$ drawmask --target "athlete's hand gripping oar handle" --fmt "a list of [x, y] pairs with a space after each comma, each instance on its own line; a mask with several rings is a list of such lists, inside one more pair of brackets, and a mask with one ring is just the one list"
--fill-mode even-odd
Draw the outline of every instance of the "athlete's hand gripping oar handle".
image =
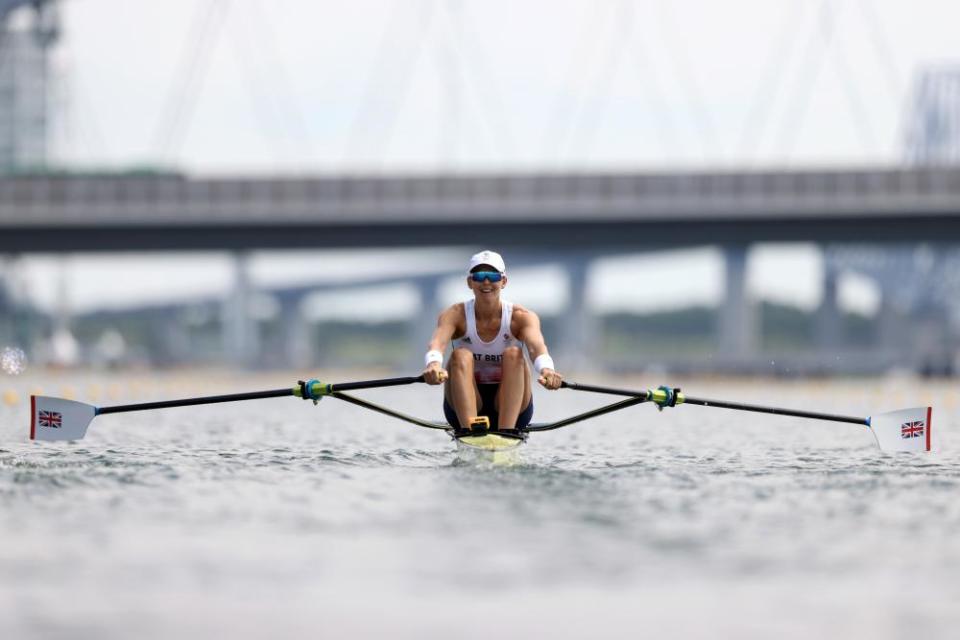
[[871, 429], [880, 448], [885, 451], [929, 452], [936, 449], [932, 436], [932, 407], [919, 407], [884, 413], [866, 417], [849, 416], [764, 406], [686, 396], [680, 390], [661, 387], [656, 390], [627, 390], [565, 382], [561, 386], [571, 389], [599, 393], [628, 396], [654, 402], [660, 407], [688, 404], [786, 416], [863, 425]]

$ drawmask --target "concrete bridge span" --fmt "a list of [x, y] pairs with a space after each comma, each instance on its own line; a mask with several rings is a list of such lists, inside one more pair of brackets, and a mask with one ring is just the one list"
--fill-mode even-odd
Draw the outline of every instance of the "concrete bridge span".
[[310, 178], [193, 178], [179, 175], [19, 176], [0, 178], [0, 252], [148, 250], [439, 246], [455, 244], [521, 245], [532, 249], [583, 246], [615, 250], [639, 248], [783, 241], [839, 242], [960, 242], [960, 168], [912, 168], [817, 171], [658, 173], [318, 177]]

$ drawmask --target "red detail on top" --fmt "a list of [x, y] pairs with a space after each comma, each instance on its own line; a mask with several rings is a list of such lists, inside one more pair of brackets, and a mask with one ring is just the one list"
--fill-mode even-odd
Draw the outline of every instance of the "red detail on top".
[[926, 450], [928, 453], [931, 449], [931, 432], [932, 426], [931, 422], [932, 418], [932, 407], [927, 407], [926, 432]]
[[36, 405], [35, 396], [31, 395], [31, 420], [30, 439], [33, 440], [35, 439], [36, 420]]

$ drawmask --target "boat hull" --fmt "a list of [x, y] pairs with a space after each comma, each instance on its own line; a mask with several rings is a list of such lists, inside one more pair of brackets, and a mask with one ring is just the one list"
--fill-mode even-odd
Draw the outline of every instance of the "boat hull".
[[506, 436], [494, 433], [489, 433], [480, 435], [467, 435], [455, 437], [457, 448], [458, 458], [474, 461], [490, 462], [494, 464], [508, 464], [516, 462], [519, 457], [519, 451], [524, 441], [524, 438]]

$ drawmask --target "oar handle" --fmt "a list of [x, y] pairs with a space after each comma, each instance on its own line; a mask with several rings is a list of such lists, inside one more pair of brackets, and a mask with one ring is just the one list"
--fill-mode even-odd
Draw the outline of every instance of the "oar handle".
[[354, 382], [336, 383], [328, 385], [331, 393], [342, 391], [347, 391], [412, 384], [424, 382], [424, 375], [403, 377], [363, 381]]
[[649, 392], [645, 390], [629, 390], [606, 387], [576, 383], [564, 380], [561, 384], [561, 388], [568, 388], [574, 390], [584, 391], [604, 394], [643, 398], [645, 402], [649, 397]]

